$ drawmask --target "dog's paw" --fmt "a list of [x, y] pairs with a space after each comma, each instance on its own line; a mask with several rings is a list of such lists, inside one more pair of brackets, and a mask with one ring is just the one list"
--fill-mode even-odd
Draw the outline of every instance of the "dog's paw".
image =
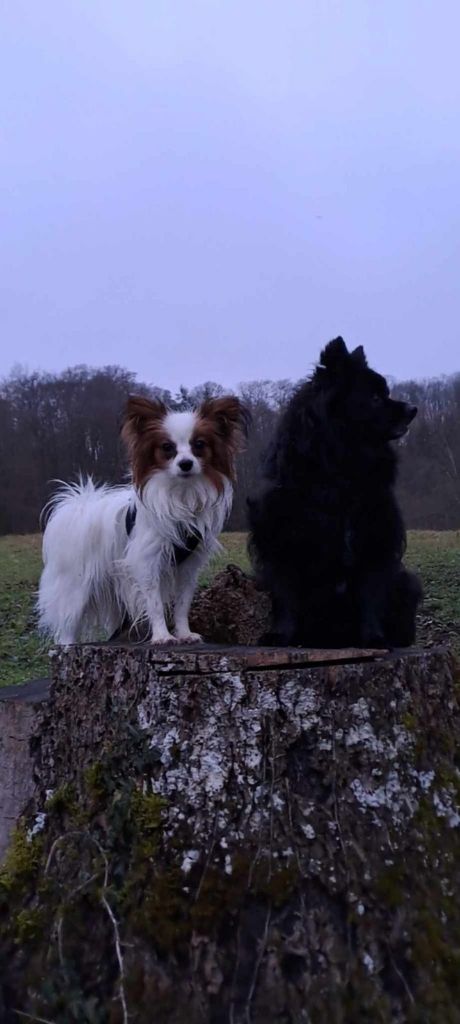
[[268, 631], [261, 636], [258, 641], [258, 646], [269, 646], [278, 647], [289, 646], [291, 641], [284, 634], [274, 631]]
[[385, 649], [387, 645], [385, 637], [382, 631], [378, 630], [369, 630], [367, 631], [363, 631], [360, 641], [360, 646], [364, 649]]
[[174, 644], [178, 643], [178, 638], [167, 632], [157, 636], [152, 637], [150, 643], [155, 646], [165, 646]]
[[202, 637], [199, 633], [193, 632], [189, 632], [182, 634], [176, 634], [176, 642], [189, 644], [202, 642]]
[[368, 633], [367, 636], [362, 637], [359, 646], [366, 650], [386, 650], [388, 645], [382, 633]]

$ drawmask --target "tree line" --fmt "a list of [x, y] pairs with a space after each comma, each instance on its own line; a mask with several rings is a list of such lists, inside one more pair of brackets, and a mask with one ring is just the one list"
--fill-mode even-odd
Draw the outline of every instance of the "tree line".
[[[180, 411], [197, 405], [206, 397], [221, 395], [225, 389], [211, 381], [190, 390], [182, 386], [176, 394], [137, 381], [135, 375], [117, 365], [97, 369], [77, 365], [59, 374], [16, 371], [0, 382], [0, 534], [38, 531], [40, 512], [53, 491], [53, 480], [72, 480], [80, 473], [91, 473], [97, 480], [118, 483], [127, 479], [126, 459], [119, 440], [120, 413], [129, 392], [160, 396], [170, 408]], [[444, 378], [395, 384], [392, 393], [418, 406], [419, 413], [401, 447], [399, 494], [408, 526], [415, 529], [455, 529], [460, 527], [460, 373]], [[261, 380], [239, 386], [239, 394], [250, 408], [253, 420], [248, 450], [240, 457], [238, 479], [230, 529], [245, 530], [246, 496], [256, 487], [262, 458], [280, 413], [296, 385], [286, 380], [275, 382]]]

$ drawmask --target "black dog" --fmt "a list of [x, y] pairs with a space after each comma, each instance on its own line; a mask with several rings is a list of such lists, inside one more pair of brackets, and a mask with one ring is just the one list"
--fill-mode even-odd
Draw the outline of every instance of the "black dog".
[[402, 567], [406, 541], [404, 523], [393, 490], [398, 460], [390, 442], [404, 436], [418, 409], [390, 398], [386, 380], [368, 367], [362, 346], [350, 353], [340, 336], [326, 345], [312, 379], [300, 387], [291, 400], [279, 424], [264, 469], [264, 487], [259, 497], [249, 501], [250, 551], [261, 585], [271, 593], [273, 606], [273, 629], [260, 641], [279, 645], [298, 644], [320, 647], [360, 646], [395, 647], [411, 645], [415, 637], [415, 612], [422, 593], [418, 579]]

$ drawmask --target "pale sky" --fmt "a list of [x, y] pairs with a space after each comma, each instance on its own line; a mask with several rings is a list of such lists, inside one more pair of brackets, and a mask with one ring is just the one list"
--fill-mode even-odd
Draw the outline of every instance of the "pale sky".
[[29, 369], [60, 370], [75, 363], [122, 364], [152, 383], [169, 388], [212, 380], [231, 386], [254, 378], [299, 378], [309, 370], [324, 342], [340, 332], [351, 345], [363, 344], [376, 368], [399, 379], [460, 371], [460, 4], [455, 0], [128, 0], [0, 0], [0, 313], [3, 338], [0, 375], [19, 362]]

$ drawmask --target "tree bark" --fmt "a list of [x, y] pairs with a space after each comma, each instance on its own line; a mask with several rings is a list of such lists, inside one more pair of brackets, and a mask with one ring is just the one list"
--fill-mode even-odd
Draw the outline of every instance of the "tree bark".
[[33, 738], [40, 730], [44, 709], [48, 696], [49, 680], [36, 680], [21, 687], [6, 687], [0, 690], [0, 775], [1, 779], [0, 796], [0, 863], [4, 856], [11, 836], [11, 832], [24, 808], [34, 792], [34, 769]]
[[0, 881], [0, 901], [3, 1021], [17, 1021], [17, 1010], [61, 1024], [76, 1021], [149, 1024], [283, 1022], [459, 1021], [459, 799], [458, 740], [460, 720], [458, 672], [449, 653], [441, 649], [400, 653], [216, 647], [158, 649], [126, 645], [80, 645], [54, 652], [52, 693], [34, 740], [35, 798], [10, 850]]

